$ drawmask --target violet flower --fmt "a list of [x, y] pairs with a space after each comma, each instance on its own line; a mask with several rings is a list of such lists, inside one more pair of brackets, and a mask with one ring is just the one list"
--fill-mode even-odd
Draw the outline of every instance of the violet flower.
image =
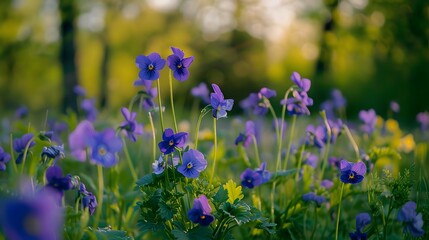
[[195, 199], [193, 205], [192, 209], [188, 212], [188, 218], [194, 223], [199, 224], [202, 226], [207, 226], [211, 224], [214, 220], [215, 219], [213, 215], [211, 214], [211, 210], [212, 210], [205, 195], [200, 195], [200, 197]]
[[390, 108], [392, 112], [397, 113], [400, 111], [400, 104], [399, 106], [398, 102], [394, 101], [391, 101], [390, 104]]
[[188, 133], [184, 132], [181, 132], [174, 134], [174, 132], [171, 128], [167, 128], [166, 130], [165, 128], [162, 138], [163, 140], [158, 144], [160, 151], [165, 154], [169, 154], [175, 151], [175, 148], [178, 147], [183, 148], [185, 145], [187, 139]]
[[243, 147], [247, 148], [252, 142], [253, 140], [252, 136], [255, 136], [255, 125], [253, 121], [247, 121], [245, 124], [245, 131], [244, 133], [240, 133], [238, 137], [237, 137], [235, 141], [235, 145], [237, 145], [240, 143], [244, 144], [243, 145]]
[[230, 99], [224, 99], [224, 96], [220, 89], [218, 85], [214, 84], [212, 84], [212, 86], [214, 91], [215, 92], [210, 94], [210, 98], [211, 104], [213, 108], [212, 112], [214, 117], [217, 119], [227, 117], [227, 112], [225, 111], [231, 111], [234, 103], [234, 100]]
[[27, 115], [28, 117], [28, 112], [29, 112], [27, 107], [23, 106], [22, 106], [17, 109], [16, 110], [15, 115], [18, 119], [22, 119], [26, 117]]
[[260, 166], [254, 171], [256, 172], [261, 176], [262, 180], [261, 184], [268, 182], [271, 178], [271, 174], [266, 168], [267, 163], [265, 161], [260, 164]]
[[419, 237], [424, 235], [424, 230], [422, 229], [424, 224], [422, 217], [422, 213], [417, 214], [416, 211], [417, 206], [415, 202], [412, 201], [406, 202], [400, 210], [397, 217], [399, 221], [405, 223], [404, 232], [408, 232], [414, 237]]
[[9, 153], [5, 152], [1, 146], [0, 147], [0, 171], [5, 171], [6, 169], [6, 163], [8, 163], [11, 159], [11, 157]]
[[186, 58], [184, 58], [184, 52], [178, 48], [172, 47], [171, 48], [173, 54], [167, 57], [168, 65], [168, 66], [173, 72], [173, 74], [174, 78], [180, 81], [184, 81], [187, 80], [190, 74], [188, 69], [192, 62], [193, 62], [194, 58], [193, 56]]
[[355, 184], [359, 183], [363, 180], [366, 173], [366, 165], [362, 162], [353, 163], [345, 160], [341, 160], [340, 165], [340, 172], [341, 170], [340, 180], [344, 183], [348, 183]]
[[68, 140], [69, 146], [71, 151], [71, 155], [76, 159], [80, 161], [85, 161], [86, 159], [86, 151], [88, 146], [87, 141], [87, 139], [93, 138], [91, 137], [96, 134], [96, 132], [91, 122], [87, 120], [84, 120], [78, 124], [73, 132], [69, 135]]
[[127, 135], [128, 138], [134, 142], [136, 142], [136, 135], [140, 135], [143, 134], [143, 125], [138, 123], [137, 123], [136, 119], [137, 113], [135, 112], [131, 112], [131, 114], [127, 108], [121, 108], [121, 111], [125, 119], [125, 121], [121, 124], [119, 128], [123, 130], [124, 130]]
[[58, 146], [56, 146], [52, 145], [54, 146], [43, 147], [41, 155], [42, 160], [43, 159], [53, 159], [64, 158], [65, 156], [64, 149], [64, 145]]
[[362, 110], [359, 112], [359, 116], [360, 120], [364, 123], [361, 127], [361, 130], [365, 133], [370, 134], [375, 130], [376, 120], [377, 118], [376, 113], [374, 109], [369, 109], [368, 111]]
[[257, 172], [249, 168], [248, 168], [240, 175], [242, 187], [243, 186], [251, 189], [262, 184], [262, 175]]
[[86, 96], [86, 89], [79, 85], [77, 85], [73, 88], [73, 92], [78, 96], [82, 96], [82, 97]]
[[326, 201], [326, 198], [323, 196], [319, 196], [312, 192], [305, 194], [302, 197], [303, 201], [306, 202], [311, 203], [311, 202], [315, 203], [317, 207], [320, 207], [322, 203]]
[[157, 105], [154, 100], [157, 96], [158, 92], [157, 93], [157, 88], [152, 88], [152, 81], [139, 79], [134, 82], [134, 86], [144, 86], [146, 91], [142, 95], [143, 100], [141, 104], [141, 108], [142, 106], [146, 111], [150, 111], [155, 108], [157, 107]]
[[96, 120], [98, 113], [98, 111], [95, 105], [95, 98], [90, 98], [92, 99], [85, 99], [81, 102], [80, 106], [85, 113], [86, 117], [86, 119], [92, 122], [93, 122]]
[[306, 164], [313, 168], [314, 170], [317, 166], [318, 160], [318, 156], [314, 154], [307, 152], [306, 154], [305, 152], [304, 160], [304, 164]]
[[[153, 174], [154, 172], [157, 176], [158, 175], [162, 173], [163, 173], [166, 167], [166, 161], [164, 161], [164, 157], [162, 156], [161, 155], [157, 161], [156, 159], [154, 163], [152, 163]], [[173, 157], [173, 161], [172, 162], [170, 157], [167, 163], [173, 166], [177, 166], [180, 160], [178, 157]]]
[[13, 141], [13, 145], [14, 151], [18, 153], [18, 157], [16, 159], [16, 164], [21, 164], [23, 160], [23, 156], [26, 148], [28, 144], [28, 149], [29, 149], [35, 145], [35, 143], [33, 139], [33, 134], [29, 133], [28, 134], [24, 134], [21, 138], [18, 138]]
[[333, 187], [334, 184], [331, 180], [325, 179], [321, 181], [320, 186], [326, 189], [327, 190], [328, 190]]
[[307, 134], [306, 135], [306, 145], [313, 146], [315, 146], [320, 149], [323, 148], [324, 148], [325, 144], [324, 139], [326, 139], [325, 134], [326, 136], [326, 130], [323, 126], [319, 126], [315, 127], [311, 124], [307, 126], [306, 130]]
[[425, 132], [426, 131], [428, 130], [429, 126], [429, 113], [425, 111], [426, 112], [421, 112], [417, 114], [416, 119], [420, 124], [421, 131]]
[[139, 74], [139, 78], [145, 80], [151, 80], [151, 81], [159, 79], [160, 74], [159, 71], [163, 69], [165, 65], [166, 61], [163, 59], [161, 57], [158, 53], [152, 53], [147, 56], [143, 55], [141, 55], [137, 56], [135, 61], [137, 66], [140, 70]]
[[55, 191], [52, 192], [56, 193], [57, 204], [61, 205], [63, 196], [64, 196], [64, 191], [70, 190], [74, 187], [72, 179], [72, 177], [69, 173], [65, 176], [63, 176], [63, 173], [60, 167], [56, 165], [53, 165], [46, 170], [46, 177], [47, 183], [46, 187]]
[[210, 104], [210, 102], [209, 91], [206, 83], [202, 82], [199, 85], [191, 89], [191, 94], [195, 97], [199, 98], [206, 104]]
[[120, 151], [123, 147], [121, 139], [116, 136], [113, 129], [107, 128], [103, 132], [95, 134], [87, 140], [88, 145], [91, 149], [91, 159], [94, 163], [99, 164], [105, 167], [111, 167], [117, 164], [118, 160], [115, 154]]
[[356, 231], [352, 233], [349, 233], [349, 238], [350, 236], [351, 240], [366, 240], [367, 238], [367, 234], [365, 233], [363, 233], [364, 228], [371, 222], [371, 218], [369, 214], [367, 213], [361, 213], [357, 215], [356, 216]]
[[190, 149], [190, 150], [184, 153], [183, 156], [182, 161], [183, 159], [182, 165], [180, 165], [177, 169], [177, 171], [184, 175], [185, 177], [190, 178], [197, 178], [202, 171], [206, 169], [207, 165], [207, 161], [204, 159], [204, 155], [200, 152], [196, 150]]
[[310, 115], [310, 110], [306, 107], [313, 105], [313, 99], [309, 98], [306, 92], [302, 91], [298, 92], [299, 91], [294, 90], [292, 94], [293, 94], [293, 97], [289, 98], [285, 101], [285, 99], [281, 99], [281, 105], [285, 105], [289, 115], [298, 115], [296, 116], [305, 115]]
[[291, 76], [291, 80], [303, 91], [308, 92], [311, 86], [311, 82], [310, 80], [305, 78], [301, 78], [300, 74], [296, 72], [293, 72]]
[[262, 116], [266, 114], [269, 110], [269, 101], [266, 100], [268, 99], [276, 96], [276, 91], [268, 88], [263, 87], [258, 93], [252, 93], [245, 99], [240, 102], [240, 107], [244, 109], [245, 110], [251, 110], [254, 114], [258, 116]]
[[93, 215], [95, 211], [98, 204], [96, 198], [96, 196], [92, 193], [86, 190], [86, 187], [82, 182], [79, 187], [78, 193], [81, 197], [81, 202], [83, 210], [84, 209], [88, 208], [90, 215]]

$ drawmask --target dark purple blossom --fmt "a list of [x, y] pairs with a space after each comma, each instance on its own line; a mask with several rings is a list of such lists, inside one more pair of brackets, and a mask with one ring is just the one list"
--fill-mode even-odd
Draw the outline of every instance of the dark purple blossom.
[[317, 166], [318, 160], [318, 156], [314, 154], [307, 152], [309, 153], [305, 153], [304, 160], [304, 164], [306, 164], [313, 168], [314, 170]]
[[65, 156], [64, 149], [64, 145], [58, 146], [52, 145], [54, 146], [43, 147], [41, 155], [42, 159], [53, 159], [64, 158]]
[[89, 139], [93, 137], [96, 133], [96, 132], [91, 122], [87, 120], [84, 120], [77, 125], [75, 130], [70, 134], [68, 138], [69, 146], [71, 151], [71, 155], [75, 157], [77, 160], [81, 161], [85, 161], [86, 159], [86, 151], [88, 146], [87, 141], [87, 139]]
[[191, 94], [195, 97], [199, 98], [206, 104], [210, 104], [209, 90], [206, 83], [202, 82], [199, 85], [191, 89]]
[[356, 216], [356, 231], [352, 233], [349, 233], [349, 238], [350, 236], [351, 240], [366, 240], [367, 238], [367, 234], [365, 233], [363, 233], [364, 228], [371, 222], [371, 218], [369, 214], [367, 213], [361, 213], [357, 215]]
[[55, 142], [58, 144], [62, 144], [62, 140], [60, 136], [62, 133], [68, 129], [67, 123], [63, 122], [57, 121], [51, 119], [49, 120], [48, 121], [48, 128], [52, 134], [49, 138], [50, 138], [50, 140]]
[[247, 121], [245, 125], [245, 131], [244, 133], [240, 133], [238, 137], [237, 137], [235, 141], [235, 145], [237, 145], [240, 143], [242, 143], [245, 148], [246, 148], [251, 144], [253, 140], [252, 136], [255, 136], [255, 125], [253, 121]]
[[73, 91], [76, 95], [84, 97], [85, 95], [86, 97], [86, 89], [81, 86], [77, 85], [73, 88]]
[[421, 112], [417, 114], [416, 119], [419, 124], [420, 122], [420, 127], [423, 132], [427, 131], [429, 127], [429, 113], [425, 111], [426, 112]]
[[281, 105], [285, 105], [289, 115], [299, 115], [297, 116], [304, 115], [310, 115], [310, 110], [306, 107], [313, 105], [313, 99], [309, 98], [306, 92], [302, 91], [299, 92], [295, 90], [293, 92], [293, 97], [289, 98], [285, 101], [285, 99], [281, 99]]
[[62, 199], [65, 191], [72, 189], [74, 187], [72, 179], [72, 177], [69, 173], [65, 176], [63, 176], [63, 173], [60, 167], [56, 165], [52, 165], [54, 166], [49, 167], [46, 172], [46, 177], [47, 183], [46, 187], [52, 189], [55, 194], [56, 192], [56, 195], [57, 203], [61, 205]]
[[172, 47], [171, 48], [173, 54], [167, 57], [168, 64], [169, 68], [173, 71], [173, 74], [174, 78], [180, 81], [184, 81], [188, 79], [189, 75], [189, 71], [188, 69], [192, 62], [193, 62], [194, 58], [193, 56], [186, 58], [184, 58], [184, 52], [178, 48]]
[[51, 240], [61, 239], [63, 216], [61, 209], [56, 205], [56, 199], [52, 196], [50, 191], [42, 191], [35, 196], [9, 199], [0, 201], [0, 224], [3, 230], [4, 236], [8, 239]]
[[303, 91], [308, 92], [311, 86], [311, 82], [310, 80], [305, 78], [301, 78], [300, 74], [296, 72], [293, 72], [291, 76], [291, 80]]
[[116, 136], [113, 129], [107, 128], [103, 132], [97, 133], [93, 135], [87, 141], [88, 145], [91, 150], [91, 159], [94, 163], [99, 164], [105, 167], [112, 167], [118, 163], [118, 159], [115, 154], [120, 151], [123, 147], [121, 139]]
[[331, 165], [333, 167], [340, 169], [340, 163], [343, 159], [344, 158], [333, 157], [329, 157], [328, 160], [329, 165]]
[[334, 108], [338, 110], [345, 107], [347, 102], [343, 95], [342, 94], [340, 90], [336, 89], [333, 89], [331, 93], [331, 97]]
[[366, 165], [362, 162], [353, 163], [345, 160], [341, 160], [340, 165], [340, 172], [341, 170], [340, 180], [345, 183], [349, 183], [354, 184], [360, 183], [363, 180], [366, 173]]
[[158, 53], [152, 53], [147, 56], [141, 55], [137, 56], [135, 61], [137, 66], [140, 70], [139, 74], [139, 78], [143, 80], [151, 80], [151, 81], [159, 79], [160, 75], [159, 71], [163, 69], [165, 65], [166, 61], [163, 59], [161, 57]]
[[211, 208], [205, 195], [200, 195], [200, 197], [195, 199], [193, 205], [192, 209], [188, 212], [188, 218], [194, 223], [199, 224], [202, 226], [207, 226], [211, 224], [214, 220], [215, 219], [213, 215], [211, 215]]
[[408, 232], [409, 233], [413, 236], [415, 237], [419, 237], [424, 235], [423, 225], [424, 223], [422, 217], [422, 213], [417, 214], [416, 211], [417, 206], [415, 202], [411, 201], [405, 203], [398, 213], [398, 221], [403, 222], [405, 225], [404, 232]]
[[97, 203], [96, 196], [92, 193], [86, 190], [86, 187], [82, 182], [79, 187], [78, 193], [81, 198], [81, 200], [82, 208], [84, 209], [88, 208], [90, 215], [93, 215], [95, 211], [98, 204]]
[[30, 133], [24, 135], [20, 138], [14, 140], [13, 145], [14, 150], [18, 153], [18, 156], [16, 160], [16, 164], [18, 164], [22, 163], [25, 150], [27, 147], [28, 145], [28, 149], [29, 149], [35, 145], [35, 143], [33, 137], [34, 135]]
[[11, 159], [11, 158], [10, 154], [4, 151], [2, 147], [0, 147], [0, 171], [5, 171], [6, 169], [6, 163], [8, 163]]
[[128, 137], [130, 139], [135, 142], [136, 140], [136, 135], [140, 135], [143, 134], [143, 126], [144, 125], [137, 123], [136, 119], [137, 113], [135, 112], [131, 112], [131, 114], [127, 108], [121, 108], [121, 111], [125, 119], [125, 120], [120, 126], [120, 128], [124, 130]]
[[324, 141], [326, 133], [326, 129], [322, 126], [320, 126], [314, 127], [316, 126], [309, 124], [306, 129], [307, 134], [306, 139], [306, 145], [313, 146], [315, 146], [320, 149], [323, 148], [324, 148], [325, 143]]
[[143, 102], [142, 100], [141, 107], [143, 107], [146, 111], [150, 111], [153, 109], [157, 107], [157, 105], [154, 100], [157, 96], [157, 88], [152, 88], [152, 81], [139, 79], [134, 82], [134, 86], [143, 86], [145, 87], [145, 91], [143, 95], [142, 93]]
[[98, 111], [95, 105], [95, 98], [90, 98], [92, 99], [85, 99], [82, 101], [80, 106], [85, 113], [86, 119], [92, 122], [93, 122], [96, 120], [98, 113]]
[[312, 192], [305, 194], [302, 197], [303, 201], [306, 202], [313, 202], [318, 206], [316, 207], [320, 207], [322, 203], [326, 201], [326, 198], [323, 196], [319, 196]]
[[185, 145], [188, 135], [189, 134], [185, 132], [181, 132], [174, 134], [174, 132], [171, 128], [167, 128], [164, 132], [162, 138], [163, 139], [158, 145], [161, 152], [165, 154], [169, 154], [175, 151], [175, 148], [178, 147], [183, 148]]
[[26, 118], [24, 117], [28, 116], [28, 112], [29, 112], [27, 107], [23, 106], [22, 106], [18, 108], [15, 113], [15, 116], [19, 119]]
[[[160, 156], [158, 160], [155, 160], [154, 164], [153, 162], [152, 164], [153, 174], [154, 172], [157, 176], [158, 175], [162, 173], [163, 173], [166, 167], [166, 161], [164, 161], [165, 154], [163, 158], [163, 156]], [[170, 157], [168, 163], [173, 166], [177, 166], [179, 162], [180, 159], [177, 157], [173, 157], [173, 161], [172, 162]]]
[[276, 91], [268, 88], [263, 87], [258, 93], [252, 93], [245, 99], [240, 102], [240, 107], [246, 110], [253, 112], [253, 114], [260, 116], [264, 115], [268, 112], [270, 104], [268, 100], [267, 99], [271, 98], [276, 96]]
[[268, 163], [264, 162], [260, 164], [259, 168], [255, 169], [256, 172], [260, 175], [262, 179], [262, 183], [261, 184], [268, 182], [271, 178], [271, 173], [267, 170], [266, 169], [266, 164]]
[[361, 130], [365, 133], [370, 134], [375, 130], [376, 120], [377, 118], [376, 113], [374, 109], [369, 109], [368, 111], [362, 110], [359, 112], [359, 116], [360, 120], [364, 123], [361, 127]]
[[[335, 143], [337, 138], [341, 135], [342, 130], [343, 126], [341, 119], [337, 119], [336, 121], [329, 119], [328, 120], [328, 124], [331, 129], [331, 136], [330, 143]], [[325, 131], [324, 142], [327, 143], [327, 138], [328, 136], [326, 127], [324, 126]]]
[[227, 117], [227, 112], [225, 111], [231, 111], [234, 103], [234, 100], [230, 99], [224, 99], [224, 96], [217, 84], [212, 84], [212, 86], [214, 91], [215, 92], [210, 94], [210, 101], [213, 108], [212, 113], [213, 111], [213, 116], [217, 119]]
[[241, 181], [242, 186], [246, 187], [251, 189], [262, 184], [263, 178], [262, 180], [262, 175], [255, 171], [249, 168], [247, 168], [240, 176], [242, 183]]
[[183, 154], [182, 163], [177, 169], [177, 171], [184, 175], [185, 177], [190, 178], [197, 178], [202, 171], [206, 169], [207, 165], [207, 161], [204, 159], [204, 155], [200, 152], [196, 150], [190, 149], [190, 150], [186, 152]]
[[322, 180], [320, 184], [320, 186], [326, 189], [327, 190], [328, 190], [333, 187], [334, 183], [330, 180], [327, 179], [323, 180]]
[[394, 101], [391, 101], [390, 104], [390, 108], [392, 112], [397, 113], [400, 111], [400, 104], [399, 106], [398, 102]]

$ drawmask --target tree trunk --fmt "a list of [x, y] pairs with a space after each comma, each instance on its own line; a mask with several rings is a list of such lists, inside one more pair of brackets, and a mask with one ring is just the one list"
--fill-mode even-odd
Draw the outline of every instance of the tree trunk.
[[63, 76], [63, 88], [62, 111], [65, 112], [70, 109], [77, 112], [78, 108], [77, 103], [77, 96], [73, 89], [78, 83], [78, 79], [76, 57], [75, 28], [75, 22], [77, 14], [76, 0], [60, 0], [59, 4], [61, 20], [60, 31], [61, 35], [60, 58], [61, 65]]

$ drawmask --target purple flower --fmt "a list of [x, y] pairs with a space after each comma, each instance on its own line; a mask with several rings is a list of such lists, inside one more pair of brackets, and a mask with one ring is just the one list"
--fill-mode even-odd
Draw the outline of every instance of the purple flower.
[[5, 171], [6, 169], [6, 163], [8, 163], [11, 159], [11, 158], [10, 154], [4, 151], [2, 147], [0, 147], [0, 171]]
[[42, 191], [35, 196], [29, 197], [8, 199], [0, 202], [0, 224], [2, 227], [6, 239], [36, 239], [50, 240], [61, 239], [63, 216], [61, 209], [57, 205], [54, 197], [50, 195], [51, 191]]
[[328, 163], [333, 167], [335, 167], [339, 169], [340, 169], [340, 163], [343, 159], [344, 158], [330, 157], [328, 159]]
[[334, 184], [333, 183], [331, 180], [325, 179], [326, 180], [322, 180], [320, 184], [320, 186], [326, 189], [327, 190], [328, 190], [333, 187]]
[[98, 204], [97, 203], [96, 196], [94, 195], [90, 192], [86, 190], [86, 186], [82, 183], [81, 182], [78, 192], [81, 197], [81, 202], [83, 210], [84, 209], [88, 208], [90, 215], [93, 215], [95, 211]]
[[316, 207], [320, 207], [322, 203], [326, 201], [326, 198], [323, 196], [319, 196], [312, 192], [305, 194], [302, 197], [303, 201], [306, 202], [313, 202], [318, 206]]
[[193, 56], [186, 58], [184, 58], [184, 52], [178, 48], [172, 47], [171, 48], [173, 54], [167, 57], [168, 64], [169, 68], [173, 71], [173, 74], [174, 78], [180, 81], [184, 81], [188, 79], [189, 75], [189, 71], [188, 69], [192, 62], [193, 62], [194, 58]]
[[211, 208], [205, 195], [200, 195], [200, 197], [195, 199], [193, 205], [192, 209], [188, 212], [188, 218], [194, 223], [199, 224], [202, 226], [207, 226], [211, 224], [214, 220], [214, 216], [212, 215], [211, 214]]
[[14, 150], [18, 153], [18, 156], [16, 160], [16, 164], [18, 164], [22, 163], [25, 150], [28, 144], [28, 149], [29, 149], [35, 145], [35, 143], [33, 139], [33, 134], [29, 133], [24, 135], [20, 138], [14, 140], [13, 145]]
[[427, 131], [429, 126], [429, 113], [425, 111], [426, 112], [421, 112], [417, 114], [416, 118], [417, 122], [419, 122], [420, 123], [421, 131]]
[[63, 173], [60, 167], [56, 165], [53, 165], [46, 170], [46, 177], [47, 183], [46, 187], [55, 191], [52, 192], [56, 193], [56, 195], [57, 203], [61, 205], [62, 199], [65, 191], [69, 190], [73, 188], [72, 176], [69, 174], [63, 177]]
[[320, 149], [323, 148], [324, 148], [325, 142], [324, 142], [326, 131], [323, 126], [319, 126], [315, 127], [312, 125], [308, 125], [306, 129], [307, 134], [306, 139], [306, 145], [315, 146]]
[[196, 150], [190, 149], [190, 150], [184, 153], [183, 156], [183, 163], [177, 168], [178, 172], [179, 172], [188, 178], [197, 178], [202, 171], [206, 169], [207, 165], [207, 161], [204, 158], [203, 154], [200, 152]]
[[147, 111], [149, 111], [157, 107], [157, 106], [154, 101], [154, 100], [157, 96], [157, 88], [152, 88], [152, 81], [139, 79], [134, 82], [134, 86], [144, 86], [146, 91], [142, 94], [143, 101], [142, 102], [142, 107]]
[[314, 170], [317, 166], [318, 160], [318, 156], [314, 154], [310, 153], [305, 153], [304, 162], [304, 164], [306, 164], [313, 168]]
[[261, 174], [249, 168], [247, 168], [240, 176], [242, 183], [241, 181], [242, 186], [246, 187], [251, 189], [257, 186], [261, 185], [263, 180]]
[[311, 81], [309, 79], [303, 78], [301, 80], [301, 77], [299, 73], [295, 72], [293, 72], [291, 76], [291, 80], [303, 91], [308, 92], [311, 86]]
[[139, 74], [139, 78], [143, 80], [151, 80], [151, 81], [159, 79], [160, 74], [159, 71], [163, 69], [166, 61], [163, 59], [161, 57], [158, 53], [152, 53], [147, 56], [141, 55], [140, 55], [136, 57], [136, 64], [140, 70]]
[[340, 90], [336, 89], [334, 89], [333, 91], [332, 89], [331, 96], [332, 102], [335, 109], [340, 109], [345, 107], [347, 102], [343, 95], [342, 94]]
[[95, 121], [98, 114], [97, 107], [96, 109], [95, 102], [95, 98], [91, 98], [93, 99], [85, 99], [82, 101], [80, 106], [85, 113], [86, 117], [86, 119], [92, 122], [94, 122]]
[[264, 162], [259, 166], [260, 167], [254, 170], [260, 175], [262, 179], [262, 183], [261, 184], [268, 182], [271, 178], [271, 173], [267, 170], [266, 169], [266, 162]]
[[245, 99], [240, 102], [240, 107], [246, 110], [250, 110], [256, 115], [260, 116], [264, 115], [268, 112], [269, 108], [269, 102], [267, 99], [271, 98], [276, 96], [276, 91], [271, 89], [269, 89], [264, 87], [257, 93], [252, 93]]
[[86, 96], [86, 92], [85, 88], [81, 87], [83, 86], [76, 85], [73, 89], [73, 91], [76, 95], [81, 96]]
[[310, 110], [306, 107], [313, 105], [313, 99], [309, 98], [306, 92], [302, 91], [299, 92], [295, 90], [293, 92], [293, 97], [289, 98], [288, 98], [285, 102], [283, 98], [281, 101], [281, 105], [285, 105], [289, 115], [299, 115], [297, 116], [304, 115], [310, 115]]
[[367, 213], [361, 213], [357, 215], [356, 216], [356, 231], [352, 233], [349, 233], [350, 238], [353, 240], [366, 240], [367, 238], [367, 234], [365, 233], [363, 233], [364, 228], [371, 222], [371, 218], [369, 214]]
[[111, 167], [117, 164], [118, 160], [115, 154], [122, 149], [122, 143], [121, 139], [116, 136], [113, 129], [107, 128], [103, 132], [94, 134], [93, 136], [88, 139], [88, 145], [91, 149], [91, 159], [94, 163], [99, 164], [105, 167]]
[[120, 128], [124, 130], [127, 134], [128, 138], [135, 142], [136, 140], [136, 136], [134, 135], [139, 135], [143, 134], [143, 125], [137, 123], [136, 118], [137, 115], [136, 112], [131, 112], [131, 114], [127, 108], [121, 108], [121, 111], [125, 119], [125, 120], [120, 126]]
[[353, 163], [345, 160], [341, 160], [340, 165], [340, 172], [341, 170], [340, 180], [344, 183], [348, 183], [355, 184], [359, 183], [363, 180], [366, 173], [366, 165], [362, 162]]
[[85, 161], [86, 159], [86, 150], [88, 146], [87, 143], [87, 139], [92, 138], [92, 136], [96, 134], [96, 132], [91, 122], [87, 120], [84, 120], [77, 125], [75, 130], [70, 134], [68, 138], [69, 146], [71, 151], [71, 155], [75, 157], [77, 160], [81, 161]]
[[164, 132], [162, 137], [163, 139], [158, 145], [161, 152], [165, 154], [169, 154], [175, 151], [175, 148], [178, 147], [183, 148], [185, 145], [187, 139], [188, 133], [184, 132], [180, 132], [176, 134], [175, 135], [173, 131], [171, 128], [167, 128]]
[[400, 104], [399, 106], [398, 102], [394, 101], [391, 101], [390, 104], [390, 110], [391, 108], [392, 112], [397, 113], [400, 111]]
[[63, 158], [65, 157], [64, 150], [64, 145], [60, 145], [62, 146], [53, 146], [43, 147], [41, 155], [42, 159], [52, 159]]
[[243, 146], [246, 148], [250, 145], [253, 140], [252, 136], [255, 136], [255, 125], [253, 121], [247, 121], [245, 125], [245, 133], [240, 133], [238, 137], [237, 137], [235, 141], [235, 145], [238, 145], [239, 143], [243, 143]]
[[227, 112], [225, 111], [231, 111], [232, 108], [234, 103], [234, 100], [230, 99], [224, 99], [224, 96], [217, 84], [212, 84], [212, 86], [214, 91], [215, 92], [210, 94], [210, 98], [211, 104], [213, 108], [213, 115], [216, 119], [223, 118], [227, 116]]
[[62, 132], [63, 132], [68, 129], [68, 127], [66, 123], [53, 120], [48, 120], [48, 125], [49, 129], [52, 134], [50, 137], [50, 139], [58, 144], [62, 144], [62, 140], [60, 136]]
[[206, 83], [202, 82], [199, 85], [191, 89], [191, 94], [195, 97], [197, 97], [201, 99], [204, 103], [209, 104], [210, 104], [209, 91]]
[[[335, 143], [337, 138], [341, 135], [341, 131], [343, 126], [341, 119], [337, 119], [336, 121], [328, 119], [328, 124], [331, 129], [331, 136], [330, 143]], [[327, 138], [328, 136], [326, 127], [324, 126], [325, 131], [324, 142], [327, 143]]]
[[416, 203], [412, 201], [408, 201], [410, 202], [405, 203], [398, 213], [398, 221], [402, 222], [406, 225], [404, 229], [405, 232], [409, 232], [412, 236], [417, 237], [423, 236], [424, 235], [424, 231], [422, 228], [424, 223], [422, 218], [422, 214], [421, 213], [417, 214], [416, 211], [416, 207], [417, 209]]
[[28, 114], [28, 108], [24, 106], [22, 106], [18, 108], [15, 113], [15, 116], [19, 119], [25, 118]]
[[359, 113], [359, 117], [364, 124], [361, 126], [361, 130], [365, 133], [370, 134], [375, 130], [376, 120], [376, 113], [374, 109], [369, 109], [368, 111], [362, 110]]
[[[166, 167], [166, 160], [165, 162], [163, 156], [160, 156], [158, 160], [155, 160], [154, 164], [153, 162], [152, 164], [153, 172], [157, 175], [163, 173]], [[177, 157], [173, 157], [173, 161], [172, 162], [170, 157], [167, 163], [173, 166], [177, 166], [179, 162], [180, 159]]]

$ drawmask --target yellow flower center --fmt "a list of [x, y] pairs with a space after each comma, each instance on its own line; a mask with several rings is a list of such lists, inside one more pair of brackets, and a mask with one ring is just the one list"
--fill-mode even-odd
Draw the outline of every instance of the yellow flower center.
[[203, 215], [199, 218], [203, 219], [207, 218]]
[[174, 141], [172, 140], [169, 141], [169, 146], [173, 146], [174, 145]]
[[352, 171], [349, 175], [349, 179], [354, 179], [355, 177], [355, 175]]
[[151, 63], [148, 67], [149, 70], [153, 70], [154, 68], [154, 67]]
[[104, 156], [107, 152], [105, 148], [103, 147], [99, 147], [98, 150], [99, 155]]
[[187, 166], [188, 169], [192, 168], [192, 164], [190, 163], [188, 163]]
[[182, 68], [182, 64], [180, 62], [177, 66], [177, 68], [180, 68], [178, 69]]

